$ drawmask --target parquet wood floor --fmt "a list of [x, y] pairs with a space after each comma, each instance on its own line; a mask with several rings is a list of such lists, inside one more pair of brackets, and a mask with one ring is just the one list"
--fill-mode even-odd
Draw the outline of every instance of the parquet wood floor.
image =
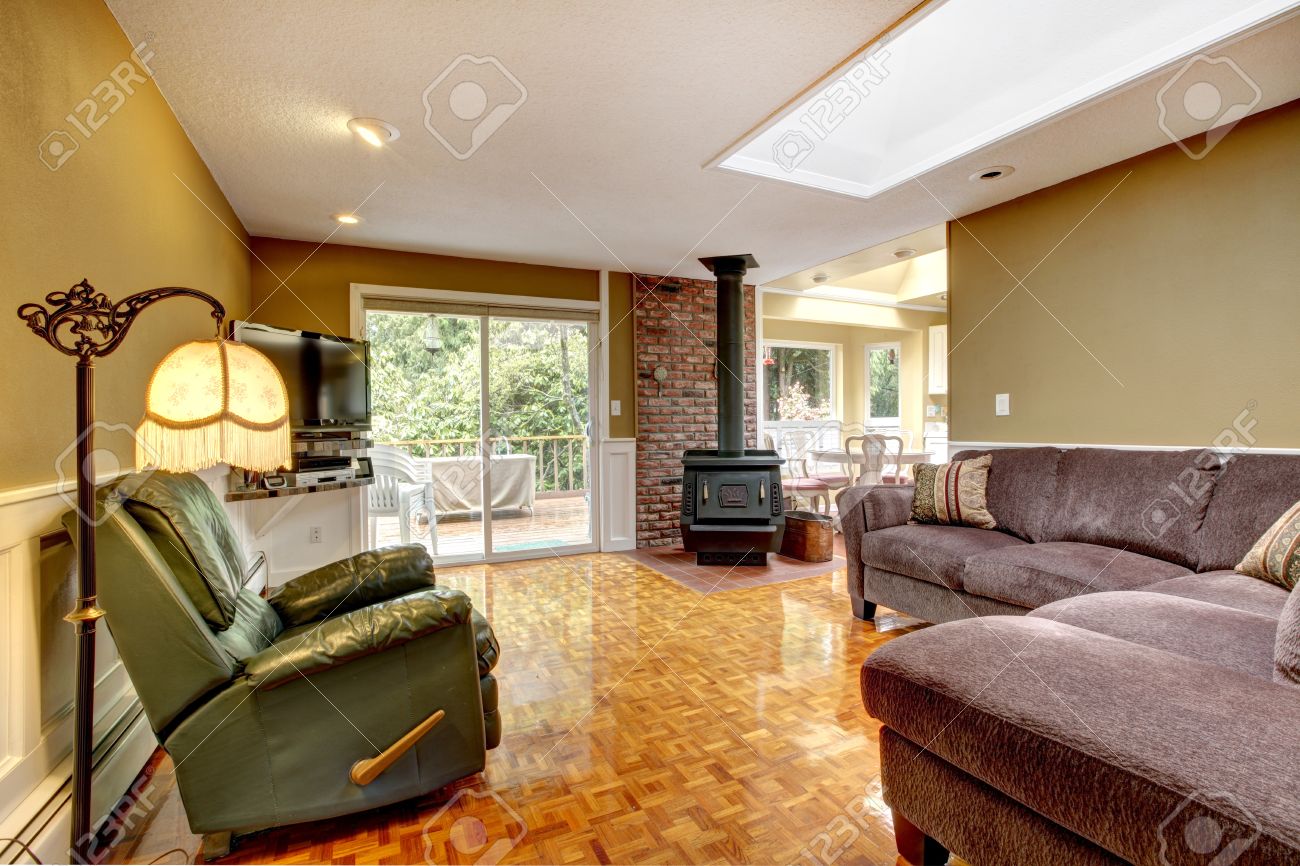
[[[607, 554], [439, 570], [439, 584], [466, 589], [491, 619], [503, 648], [498, 669], [506, 738], [489, 756], [486, 772], [434, 796], [365, 814], [270, 831], [242, 839], [226, 863], [718, 863], [895, 864], [892, 829], [876, 783], [878, 725], [865, 714], [858, 693], [858, 668], [872, 649], [919, 626], [915, 621], [883, 613], [878, 628], [851, 618], [842, 570], [794, 581], [703, 595], [623, 555]], [[160, 760], [147, 807], [112, 854], [114, 862], [149, 862], [175, 846], [194, 853], [200, 840], [188, 832], [167, 758]]]

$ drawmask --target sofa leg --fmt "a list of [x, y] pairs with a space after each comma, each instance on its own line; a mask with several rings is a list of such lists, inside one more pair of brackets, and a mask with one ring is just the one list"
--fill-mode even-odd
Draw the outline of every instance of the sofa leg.
[[910, 866], [944, 866], [948, 863], [949, 853], [939, 842], [929, 836], [909, 821], [894, 808], [892, 812], [896, 844], [899, 855]]
[[210, 833], [203, 836], [201, 849], [202, 859], [207, 862], [223, 858], [229, 855], [233, 846], [233, 833], [229, 831]]
[[851, 596], [852, 610], [855, 617], [861, 620], [873, 621], [876, 611], [876, 603], [868, 601], [862, 598]]

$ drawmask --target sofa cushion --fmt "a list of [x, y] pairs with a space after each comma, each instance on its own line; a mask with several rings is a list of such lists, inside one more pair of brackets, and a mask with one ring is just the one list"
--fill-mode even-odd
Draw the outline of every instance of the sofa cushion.
[[1121, 548], [1195, 568], [1199, 560], [1197, 537], [1220, 464], [1214, 453], [1206, 449], [1171, 452], [1084, 448], [1069, 449], [1061, 456], [1055, 493], [1043, 535], [1045, 541], [1075, 541]]
[[984, 455], [991, 455], [993, 459], [989, 475], [987, 497], [988, 508], [1000, 528], [1030, 542], [1041, 540], [1041, 531], [1056, 485], [1057, 467], [1063, 451], [1054, 447], [1035, 447], [988, 450], [966, 450], [954, 455], [952, 459], [969, 459]]
[[1139, 554], [1107, 547], [1076, 542], [1044, 542], [994, 550], [967, 559], [963, 588], [968, 592], [1031, 608], [1086, 593], [1136, 589], [1171, 578], [1192, 573], [1187, 568]]
[[919, 464], [914, 467], [915, 484], [910, 521], [925, 524], [962, 525], [994, 530], [998, 524], [987, 508], [987, 488], [989, 469], [992, 459], [989, 455], [970, 460], [954, 461], [943, 464]]
[[1098, 593], [1048, 604], [1030, 612], [1028, 616], [1048, 619], [1195, 659], [1268, 680], [1273, 678], [1278, 622], [1275, 618], [1193, 599], [1140, 591]]
[[1145, 587], [1144, 591], [1171, 595], [1204, 601], [1228, 607], [1278, 618], [1287, 602], [1288, 592], [1280, 587], [1233, 571], [1218, 571], [1178, 577]]
[[1221, 667], [1038, 617], [987, 617], [933, 626], [876, 648], [863, 667], [862, 688], [867, 711], [897, 733], [1041, 815], [1133, 863], [1206, 863], [1210, 860], [1187, 849], [1185, 830], [1217, 822], [1225, 843], [1248, 842], [1231, 861], [1237, 866], [1300, 862], [1300, 810], [1295, 809], [1295, 792], [1300, 789], [1300, 761], [1295, 761], [1295, 719], [1300, 717], [1300, 691]]
[[1246, 454], [1233, 457], [1223, 468], [1215, 484], [1199, 536], [1200, 548], [1199, 571], [1233, 569], [1276, 519], [1300, 499], [1300, 455], [1276, 455]]
[[1238, 572], [1277, 584], [1290, 592], [1300, 581], [1300, 502], [1297, 502], [1270, 526], [1235, 568]]
[[1274, 680], [1281, 684], [1300, 686], [1300, 592], [1293, 590], [1290, 594], [1279, 621], [1275, 644], [1275, 661]]
[[956, 589], [961, 589], [966, 560], [971, 556], [1000, 548], [1025, 546], [1026, 542], [1005, 533], [968, 527], [931, 525], [902, 525], [864, 533], [861, 548], [862, 561], [866, 565]]

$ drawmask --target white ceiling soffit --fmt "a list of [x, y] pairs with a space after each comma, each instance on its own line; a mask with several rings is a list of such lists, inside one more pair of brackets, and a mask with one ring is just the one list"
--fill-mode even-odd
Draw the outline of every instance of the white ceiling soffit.
[[[847, 281], [873, 271], [899, 264], [901, 258], [894, 253], [900, 250], [915, 250], [915, 256], [922, 256], [946, 249], [947, 236], [945, 223], [935, 225], [791, 274], [762, 284], [767, 287], [797, 290], [811, 290], [823, 285], [852, 285]], [[827, 278], [819, 284], [813, 278], [822, 274]]]
[[[723, 168], [867, 199], [968, 155], [1090, 105], [1208, 51], [1283, 20], [1300, 6], [1289, 0], [1265, 0], [1244, 4], [1237, 0], [1090, 0], [935, 0], [879, 42], [869, 46], [716, 163]], [[1170, 139], [1187, 138], [1296, 97], [1300, 82], [1293, 77], [1264, 83], [1270, 70], [1247, 71], [1226, 58], [1203, 57], [1189, 64], [1179, 81], [1161, 77], [1157, 123]]]

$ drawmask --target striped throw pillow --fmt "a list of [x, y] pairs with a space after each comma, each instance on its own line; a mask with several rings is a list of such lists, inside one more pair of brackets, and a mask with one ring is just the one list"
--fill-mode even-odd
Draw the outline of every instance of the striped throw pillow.
[[910, 523], [963, 525], [986, 529], [996, 529], [997, 523], [987, 506], [987, 485], [992, 456], [985, 455], [978, 458], [941, 464], [919, 464], [914, 467], [915, 486]]
[[1237, 572], [1275, 583], [1289, 590], [1294, 589], [1300, 581], [1300, 501], [1286, 511], [1263, 535], [1235, 568]]

